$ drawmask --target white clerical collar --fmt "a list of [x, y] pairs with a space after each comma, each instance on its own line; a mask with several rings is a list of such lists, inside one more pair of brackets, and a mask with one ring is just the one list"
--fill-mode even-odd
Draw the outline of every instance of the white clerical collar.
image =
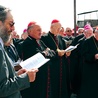
[[3, 48], [4, 46], [4, 44], [2, 39], [1, 38], [0, 36], [0, 42], [2, 46]]

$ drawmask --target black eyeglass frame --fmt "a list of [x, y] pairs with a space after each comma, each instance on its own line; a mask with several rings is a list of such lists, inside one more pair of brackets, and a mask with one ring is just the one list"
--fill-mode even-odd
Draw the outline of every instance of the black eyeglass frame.
[[16, 22], [11, 22], [9, 23], [10, 27], [13, 27], [15, 23]]

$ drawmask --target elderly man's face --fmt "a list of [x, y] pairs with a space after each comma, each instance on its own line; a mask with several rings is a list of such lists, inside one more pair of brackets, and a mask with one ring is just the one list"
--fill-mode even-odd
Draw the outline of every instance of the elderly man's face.
[[30, 36], [31, 36], [37, 40], [39, 40], [41, 37], [42, 30], [40, 26], [40, 25], [37, 24], [35, 25], [31, 28]]
[[6, 20], [4, 22], [0, 21], [0, 37], [2, 38], [3, 42], [7, 42], [9, 40], [11, 33], [14, 29], [14, 21], [12, 16], [10, 12], [8, 12], [7, 15]]
[[71, 28], [67, 27], [66, 30], [66, 35], [71, 36], [72, 35], [72, 31]]
[[92, 36], [93, 36], [93, 31], [91, 30], [86, 30], [84, 33], [85, 37], [88, 38]]
[[61, 25], [60, 23], [55, 23], [52, 28], [54, 32], [54, 35], [58, 35], [60, 33]]

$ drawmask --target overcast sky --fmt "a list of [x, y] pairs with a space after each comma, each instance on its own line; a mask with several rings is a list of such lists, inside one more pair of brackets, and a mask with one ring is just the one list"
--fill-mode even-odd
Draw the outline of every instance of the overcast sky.
[[[28, 26], [26, 25], [31, 21], [35, 21], [39, 23], [40, 23], [41, 26], [44, 32], [45, 30], [47, 33], [50, 27], [50, 24], [53, 19], [57, 19], [60, 20], [64, 28], [69, 27], [73, 28], [74, 27], [74, 23], [73, 18], [74, 20], [74, 16], [73, 11], [74, 13], [73, 4], [73, 0], [0, 0], [0, 4], [10, 8], [12, 11], [12, 13], [14, 17], [16, 30], [18, 34], [21, 34], [23, 30], [24, 29]], [[98, 10], [98, 0], [76, 0], [77, 4], [76, 2], [77, 7], [76, 5], [77, 11], [76, 9], [77, 14], [80, 13], [88, 11], [97, 10]], [[81, 17], [77, 17], [77, 19], [79, 18]], [[97, 17], [96, 15], [95, 17]]]

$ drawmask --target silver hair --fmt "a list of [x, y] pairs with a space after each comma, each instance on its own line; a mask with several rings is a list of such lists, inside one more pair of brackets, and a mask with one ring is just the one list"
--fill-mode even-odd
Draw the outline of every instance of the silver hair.
[[82, 30], [84, 30], [84, 28], [79, 28], [78, 31], [79, 32]]
[[0, 21], [4, 22], [6, 20], [7, 14], [7, 13], [11, 11], [11, 10], [7, 8], [4, 10], [0, 11]]
[[[10, 34], [9, 34], [7, 29], [4, 25], [1, 25], [0, 26], [0, 36], [2, 39], [4, 43], [8, 41], [10, 36]], [[4, 24], [4, 23], [7, 17], [7, 13], [11, 11], [10, 9], [5, 7], [1, 5], [0, 6], [0, 22], [1, 20], [2, 24]]]

